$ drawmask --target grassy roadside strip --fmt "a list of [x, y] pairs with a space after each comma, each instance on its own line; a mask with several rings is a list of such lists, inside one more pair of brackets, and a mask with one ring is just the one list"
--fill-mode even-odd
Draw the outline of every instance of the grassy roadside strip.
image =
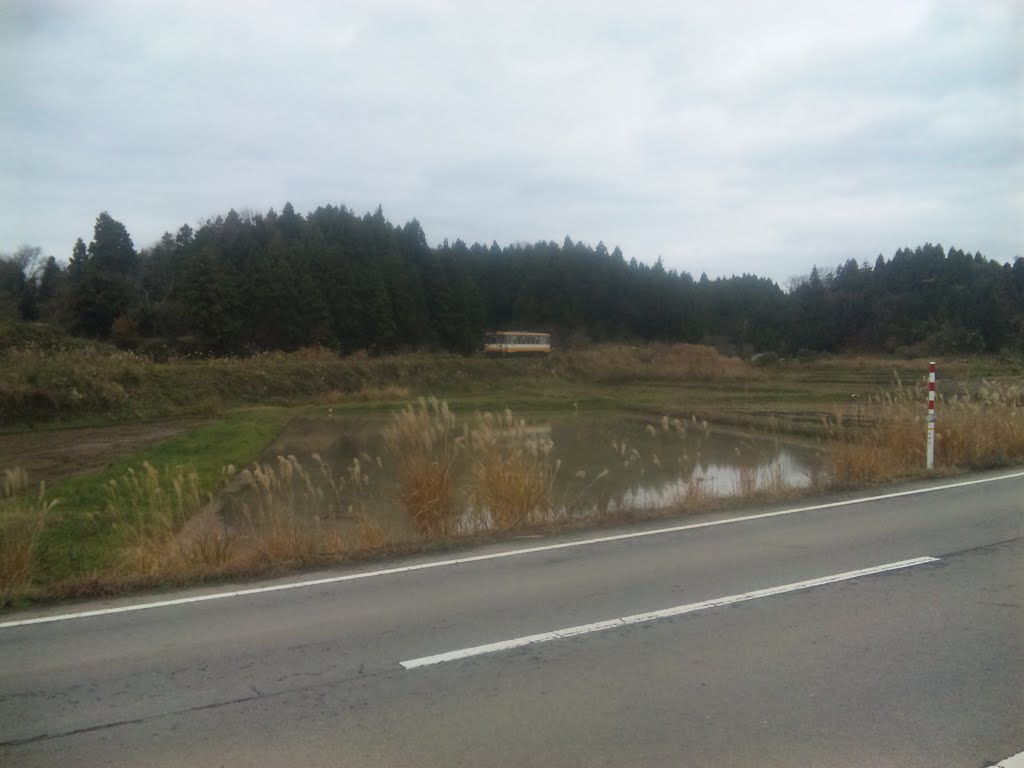
[[[139, 451], [97, 473], [66, 479], [45, 490], [42, 496], [30, 494], [4, 504], [0, 510], [0, 606], [5, 602], [6, 593], [17, 590], [19, 581], [51, 586], [68, 583], [57, 592], [73, 594], [76, 588], [69, 582], [79, 582], [85, 592], [100, 573], [116, 566], [116, 558], [121, 549], [117, 522], [108, 507], [110, 485], [146, 464], [163, 470], [187, 465], [198, 480], [197, 490], [204, 498], [215, 491], [222, 478], [223, 468], [230, 464], [243, 465], [256, 459], [279, 432], [290, 417], [289, 409], [269, 407], [231, 411], [220, 419], [198, 427], [185, 434]], [[27, 574], [18, 562], [19, 550], [32, 547], [31, 566]]]

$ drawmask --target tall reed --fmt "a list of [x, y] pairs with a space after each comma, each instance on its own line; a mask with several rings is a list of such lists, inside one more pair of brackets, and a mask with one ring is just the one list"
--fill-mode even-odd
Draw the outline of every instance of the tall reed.
[[1011, 384], [1002, 384], [983, 380], [979, 386], [963, 389], [942, 401], [937, 418], [937, 456], [950, 466], [965, 468], [977, 468], [1014, 464], [1024, 462], [1024, 386]]
[[107, 511], [113, 516], [122, 544], [122, 568], [131, 576], [181, 575], [197, 569], [223, 565], [231, 559], [235, 542], [228, 532], [218, 528], [187, 536], [181, 535], [185, 526], [211, 498], [204, 498], [199, 489], [199, 477], [194, 469], [182, 466], [168, 468], [161, 472], [145, 461], [138, 470], [131, 468], [121, 478], [110, 481], [107, 486]]
[[[888, 480], [920, 473], [925, 467], [927, 418], [926, 393], [923, 382], [917, 386], [905, 386], [897, 375], [891, 388], [869, 398], [865, 408], [858, 407], [857, 419], [840, 411], [827, 421], [826, 453], [830, 462], [833, 481], [842, 486]], [[937, 402], [935, 464], [937, 470], [977, 469], [1024, 462], [1024, 391], [1018, 386], [983, 381], [978, 387], [962, 387], [948, 394], [940, 394]]]
[[339, 529], [338, 520], [354, 515], [351, 503], [346, 503], [346, 488], [352, 488], [357, 493], [365, 493], [369, 486], [369, 477], [356, 457], [347, 469], [349, 480], [334, 471], [326, 460], [314, 452], [312, 459], [315, 468], [310, 472], [294, 455], [278, 456], [275, 462], [258, 463], [238, 473], [235, 492], [231, 496], [234, 523], [239, 531], [242, 544], [249, 550], [250, 559], [271, 563], [312, 561], [324, 556], [341, 552], [347, 547], [347, 541]]
[[290, 454], [237, 471], [232, 467], [225, 468], [218, 499], [201, 497], [197, 472], [184, 466], [160, 471], [148, 463], [107, 484], [107, 511], [112, 515], [121, 543], [120, 575], [129, 578], [167, 578], [182, 580], [260, 567], [312, 561], [350, 549], [354, 540], [344, 530], [355, 527], [355, 499], [370, 495], [370, 479], [358, 458], [340, 475], [319, 454], [313, 454], [311, 470]]
[[552, 456], [553, 442], [545, 435], [538, 435], [528, 431], [525, 420], [515, 420], [510, 410], [506, 410], [501, 418], [487, 412], [475, 415], [473, 427], [469, 430], [470, 478], [467, 493], [469, 504], [479, 519], [488, 520], [493, 528], [512, 529], [534, 522], [548, 522], [552, 508], [552, 486], [562, 462]]
[[2, 480], [0, 483], [0, 500], [10, 498], [28, 489], [29, 485], [29, 479], [27, 471], [23, 468], [19, 466], [4, 469]]
[[422, 398], [395, 415], [382, 433], [386, 444], [396, 461], [399, 499], [405, 508], [416, 531], [424, 537], [442, 536], [487, 529], [510, 529], [537, 522], [548, 522], [550, 515], [552, 486], [561, 463], [552, 456], [553, 444], [549, 438], [529, 428], [524, 420], [516, 420], [508, 409], [500, 417], [490, 413], [476, 413], [471, 424], [460, 425], [446, 403], [435, 398]]
[[466, 446], [466, 437], [457, 433], [456, 419], [446, 403], [433, 397], [425, 398], [420, 397], [416, 404], [407, 406], [394, 416], [382, 433], [385, 444], [396, 460], [399, 487], [398, 496], [408, 513], [415, 529], [424, 536], [445, 535], [455, 532], [458, 524], [459, 507], [455, 491], [455, 475], [458, 455]]
[[0, 506], [0, 609], [30, 590], [39, 565], [39, 542], [52, 512], [61, 500], [47, 498], [45, 483], [40, 483], [38, 494], [30, 504], [15, 511]]

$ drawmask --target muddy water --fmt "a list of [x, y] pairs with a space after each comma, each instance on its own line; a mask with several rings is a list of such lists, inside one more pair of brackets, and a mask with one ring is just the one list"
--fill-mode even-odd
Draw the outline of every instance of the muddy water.
[[597, 511], [635, 508], [650, 509], [683, 504], [697, 496], [729, 496], [775, 488], [807, 486], [821, 467], [821, 459], [813, 449], [754, 436], [717, 430], [703, 422], [617, 416], [594, 418], [576, 416], [546, 421], [556, 454], [562, 461], [560, 482], [555, 485], [554, 501], [561, 501], [557, 491], [562, 490], [564, 505]]
[[[810, 446], [721, 430], [701, 422], [636, 417], [623, 414], [590, 415], [570, 413], [563, 415], [525, 415], [527, 429], [518, 438], [551, 444], [550, 460], [555, 472], [550, 496], [557, 513], [574, 516], [597, 515], [622, 509], [651, 509], [683, 504], [705, 496], [727, 496], [808, 485], [821, 468], [821, 456]], [[340, 505], [349, 517], [371, 516], [399, 539], [413, 534], [407, 516], [398, 502], [394, 460], [385, 448], [380, 432], [390, 419], [382, 416], [306, 417], [293, 422], [268, 451], [268, 457], [293, 454], [304, 464], [313, 464], [312, 453], [318, 453], [345, 483]]]

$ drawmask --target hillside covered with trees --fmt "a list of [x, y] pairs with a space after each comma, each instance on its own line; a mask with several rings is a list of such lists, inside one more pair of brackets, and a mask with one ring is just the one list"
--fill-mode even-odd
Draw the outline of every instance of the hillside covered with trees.
[[445, 242], [432, 248], [417, 220], [396, 227], [379, 210], [361, 217], [343, 207], [325, 206], [302, 217], [288, 203], [280, 213], [219, 216], [194, 230], [186, 224], [151, 247], [137, 251], [125, 226], [104, 212], [97, 218], [91, 241], [77, 240], [67, 266], [29, 246], [0, 259], [0, 320], [49, 322], [77, 335], [148, 348], [234, 355], [323, 344], [342, 353], [416, 348], [471, 352], [479, 349], [485, 329], [520, 328], [551, 331], [559, 344], [623, 340], [703, 342], [741, 353], [919, 349], [930, 352], [993, 352], [1024, 349], [1024, 259], [1018, 256], [1012, 265], [932, 244], [898, 250], [888, 261], [881, 254], [871, 263], [852, 260], [825, 274], [816, 269], [786, 292], [770, 279], [746, 275], [711, 280], [626, 259], [620, 250], [565, 241], [505, 246]]

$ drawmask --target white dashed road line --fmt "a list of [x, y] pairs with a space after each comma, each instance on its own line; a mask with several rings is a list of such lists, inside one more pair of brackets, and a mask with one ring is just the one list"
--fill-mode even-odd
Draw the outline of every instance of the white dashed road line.
[[832, 575], [809, 580], [677, 606], [659, 610], [541, 633], [399, 662], [401, 666], [408, 670], [476, 656], [499, 652], [519, 647], [648, 622], [742, 602], [807, 589], [875, 574], [937, 562], [937, 557], [921, 557]]
[[994, 766], [989, 767], [991, 768], [1024, 768], [1024, 751], [1023, 751], [1001, 761]]

